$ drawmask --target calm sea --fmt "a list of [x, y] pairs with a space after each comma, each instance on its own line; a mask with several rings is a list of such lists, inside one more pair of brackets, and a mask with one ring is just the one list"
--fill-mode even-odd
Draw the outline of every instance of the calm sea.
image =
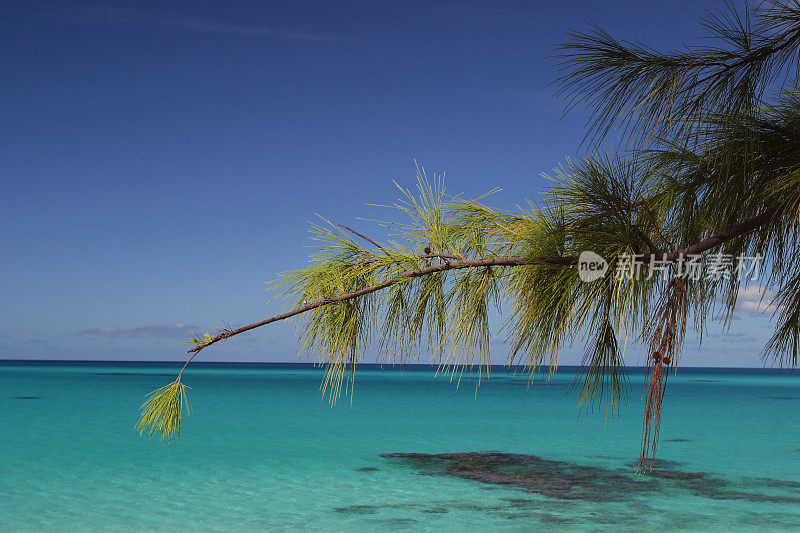
[[[477, 390], [474, 381], [462, 380], [460, 387], [426, 367], [383, 370], [366, 366], [357, 376], [354, 400], [342, 399], [333, 409], [320, 395], [321, 370], [307, 365], [194, 365], [184, 374], [194, 412], [184, 420], [181, 438], [172, 444], [140, 437], [133, 429], [144, 394], [172, 380], [179, 364], [0, 362], [0, 531], [442, 531], [617, 530], [763, 531], [800, 529], [800, 427], [800, 374], [785, 371], [728, 369], [683, 369], [669, 380], [663, 415], [658, 471], [654, 476], [634, 476], [640, 440], [643, 370], [631, 369], [628, 402], [617, 416], [577, 412], [575, 393], [568, 393], [575, 369], [563, 369], [548, 383], [541, 379], [528, 389], [525, 376], [498, 369]], [[390, 453], [459, 454], [446, 456], [382, 457]]]

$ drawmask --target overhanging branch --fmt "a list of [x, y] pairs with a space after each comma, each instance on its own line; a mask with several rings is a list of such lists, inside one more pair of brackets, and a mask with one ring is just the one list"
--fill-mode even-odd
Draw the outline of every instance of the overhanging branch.
[[[184, 367], [202, 350], [208, 346], [262, 326], [287, 319], [321, 307], [358, 298], [387, 288], [408, 279], [416, 278], [451, 270], [487, 267], [514, 267], [531, 264], [542, 263], [568, 267], [577, 264], [578, 258], [574, 256], [540, 257], [536, 258], [517, 257], [513, 256], [466, 260], [462, 259], [449, 261], [457, 257], [443, 254], [429, 254], [423, 257], [443, 259], [445, 262], [419, 269], [406, 271], [386, 281], [329, 299], [312, 302], [295, 309], [237, 329], [224, 331], [207, 341], [187, 351], [192, 354]], [[726, 231], [681, 249], [673, 251], [662, 257], [666, 262], [674, 262], [681, 257], [703, 253], [737, 237], [754, 231], [767, 223], [777, 216], [777, 210], [769, 210], [753, 218], [733, 226]]]
[[[384, 289], [408, 279], [420, 277], [450, 270], [498, 266], [517, 266], [542, 262], [548, 262], [559, 265], [569, 265], [577, 263], [577, 258], [571, 257], [559, 257], [532, 259], [521, 257], [497, 257], [483, 259], [450, 261], [415, 270], [406, 271], [386, 281], [352, 292], [343, 294], [333, 298], [310, 303], [295, 309], [237, 329], [221, 333], [201, 345], [186, 351], [189, 353], [197, 352], [210, 345], [247, 331], [275, 322], [287, 319], [323, 306], [333, 304], [358, 298]], [[446, 260], [456, 256], [433, 254], [426, 254], [423, 258], [442, 258]]]

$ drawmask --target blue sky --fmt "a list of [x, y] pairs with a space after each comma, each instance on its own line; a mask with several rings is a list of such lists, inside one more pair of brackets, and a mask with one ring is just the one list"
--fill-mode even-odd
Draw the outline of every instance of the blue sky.
[[[446, 171], [448, 191], [475, 196], [496, 186], [504, 189], [491, 200], [493, 206], [509, 209], [544, 190], [545, 180], [539, 176], [578, 151], [586, 114], [579, 108], [562, 118], [563, 104], [552, 97], [556, 66], [548, 57], [567, 31], [594, 21], [615, 35], [661, 47], [677, 47], [699, 35], [697, 20], [704, 7], [719, 11], [723, 2], [644, 2], [640, 1], [442, 2], [82, 2], [7, 2], [0, 4], [0, 112], [1, 254], [0, 358], [181, 360], [187, 333], [256, 321], [277, 311], [281, 303], [268, 303], [264, 285], [278, 272], [303, 266], [309, 252], [308, 223], [316, 214], [369, 231], [359, 216], [380, 217], [381, 211], [365, 203], [389, 203], [397, 197], [392, 180], [413, 186], [415, 158], [429, 173]], [[683, 363], [708, 366], [762, 366], [758, 354], [769, 333], [769, 323], [753, 306], [739, 312], [727, 336], [713, 328], [700, 353], [690, 338]], [[294, 327], [278, 323], [203, 353], [204, 360], [297, 361]], [[495, 363], [503, 362], [503, 346], [496, 342]], [[577, 351], [565, 354], [563, 363], [576, 363]]]

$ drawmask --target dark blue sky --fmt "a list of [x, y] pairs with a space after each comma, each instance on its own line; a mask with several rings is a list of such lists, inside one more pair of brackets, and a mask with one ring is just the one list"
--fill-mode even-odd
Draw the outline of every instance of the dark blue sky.
[[[264, 284], [280, 271], [304, 266], [308, 251], [307, 223], [317, 212], [340, 223], [368, 228], [357, 216], [381, 217], [381, 211], [364, 203], [389, 203], [397, 197], [392, 180], [409, 187], [414, 183], [414, 158], [430, 173], [446, 171], [448, 191], [474, 196], [499, 185], [503, 189], [490, 203], [507, 209], [542, 191], [546, 182], [539, 176], [578, 150], [586, 114], [579, 109], [562, 118], [563, 103], [552, 98], [556, 67], [549, 57], [566, 32], [596, 22], [618, 37], [674, 48], [697, 37], [703, 7], [718, 11], [723, 2], [567, 1], [535, 2], [196, 2], [5, 2], [0, 5], [0, 118], [0, 181], [2, 185], [0, 284], [0, 358], [181, 359], [187, 330], [210, 331], [227, 321], [235, 325], [271, 315], [281, 305], [267, 302]], [[764, 319], [748, 317], [725, 342], [711, 337], [698, 358], [689, 347], [687, 364], [760, 366], [757, 354], [768, 333]], [[296, 361], [293, 326], [281, 323], [202, 354], [208, 360]]]

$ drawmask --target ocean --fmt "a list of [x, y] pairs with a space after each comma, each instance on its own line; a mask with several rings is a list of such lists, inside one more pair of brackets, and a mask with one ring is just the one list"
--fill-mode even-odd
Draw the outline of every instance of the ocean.
[[363, 367], [357, 372], [354, 398], [343, 397], [333, 408], [320, 394], [321, 369], [301, 364], [193, 364], [183, 376], [194, 412], [183, 420], [181, 438], [171, 443], [139, 436], [134, 429], [145, 394], [173, 380], [179, 363], [2, 362], [0, 371], [0, 531], [582, 531], [764, 531], [800, 529], [800, 419], [800, 373], [767, 369], [680, 369], [668, 381], [655, 474], [635, 476], [642, 420], [643, 369], [630, 368], [627, 401], [617, 414], [578, 411], [570, 386], [576, 369], [563, 367], [549, 382], [542, 376], [529, 388], [526, 375], [497, 367], [479, 387], [465, 376], [459, 385], [428, 367]]

